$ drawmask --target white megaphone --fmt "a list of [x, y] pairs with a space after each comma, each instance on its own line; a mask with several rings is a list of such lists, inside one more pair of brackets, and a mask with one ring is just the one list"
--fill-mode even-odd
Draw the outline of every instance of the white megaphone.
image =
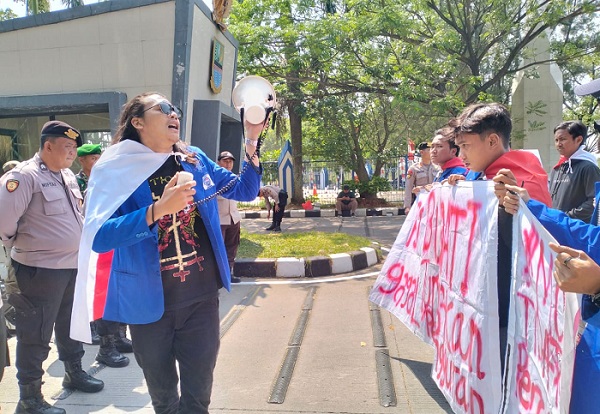
[[246, 76], [238, 82], [233, 90], [232, 95], [233, 104], [237, 111], [241, 113], [242, 108], [244, 118], [252, 124], [262, 124], [266, 119], [268, 111], [274, 109], [276, 102], [276, 95], [273, 86], [265, 79], [259, 76]]

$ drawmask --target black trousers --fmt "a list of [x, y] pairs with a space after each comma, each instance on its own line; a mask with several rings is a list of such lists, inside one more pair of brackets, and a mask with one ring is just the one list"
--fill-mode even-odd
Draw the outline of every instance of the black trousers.
[[[165, 311], [162, 318], [156, 322], [142, 325], [130, 325], [132, 340], [135, 344], [134, 355], [144, 374], [154, 409], [156, 414], [199, 414], [208, 413], [212, 389], [213, 375], [220, 343], [219, 304], [219, 299], [216, 297], [176, 310]], [[179, 396], [178, 385], [179, 380], [176, 361], [179, 366], [181, 396]]]
[[9, 359], [7, 337], [7, 333], [5, 325], [5, 320], [2, 312], [0, 312], [0, 381], [2, 380], [5, 368], [5, 367], [9, 365]]
[[275, 212], [274, 210], [273, 214], [273, 223], [276, 225], [280, 225], [284, 215], [285, 208], [287, 204], [288, 195], [286, 191], [284, 190], [280, 190], [279, 195], [278, 193], [279, 202], [275, 204], [279, 206], [279, 211]]
[[232, 271], [234, 267], [235, 260], [240, 242], [240, 226], [241, 222], [227, 225], [221, 225], [221, 230], [225, 245], [226, 249], [229, 266]]
[[27, 266], [13, 260], [17, 282], [21, 292], [11, 294], [10, 301], [17, 311], [16, 316], [16, 328], [17, 336], [16, 359], [17, 377], [20, 384], [28, 384], [42, 378], [43, 374], [42, 363], [47, 359], [50, 348], [49, 344], [54, 329], [57, 349], [60, 361], [72, 362], [80, 360], [84, 354], [82, 343], [70, 338], [70, 325], [76, 274], [77, 269], [51, 269]]
[[119, 332], [120, 322], [110, 321], [102, 319], [97, 319], [99, 320], [93, 321], [96, 323], [96, 327], [98, 335], [103, 336], [109, 335], [118, 336]]

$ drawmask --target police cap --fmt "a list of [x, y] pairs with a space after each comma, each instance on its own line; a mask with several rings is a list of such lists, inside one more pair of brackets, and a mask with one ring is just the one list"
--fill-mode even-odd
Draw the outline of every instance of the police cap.
[[64, 122], [60, 121], [49, 121], [44, 124], [41, 131], [41, 138], [60, 137], [71, 139], [76, 141], [78, 148], [82, 145], [81, 133], [76, 129]]

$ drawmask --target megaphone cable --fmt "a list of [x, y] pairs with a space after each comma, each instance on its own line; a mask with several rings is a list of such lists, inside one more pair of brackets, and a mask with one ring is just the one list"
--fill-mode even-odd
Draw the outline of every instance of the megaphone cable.
[[[260, 147], [264, 138], [265, 130], [264, 128], [259, 135], [255, 152], [250, 156], [245, 150], [245, 155], [248, 161], [238, 176], [235, 177], [219, 190], [214, 193], [195, 202], [192, 204], [199, 206], [206, 203], [231, 189], [236, 182], [248, 169], [251, 166], [260, 175], [260, 166], [256, 167], [252, 162], [257, 156], [260, 156]], [[270, 108], [269, 108], [264, 122], [263, 123], [263, 127], [268, 121], [270, 112], [277, 113]], [[240, 111], [242, 126], [244, 121], [243, 116], [243, 109]], [[242, 128], [242, 138], [245, 140], [244, 128]]]

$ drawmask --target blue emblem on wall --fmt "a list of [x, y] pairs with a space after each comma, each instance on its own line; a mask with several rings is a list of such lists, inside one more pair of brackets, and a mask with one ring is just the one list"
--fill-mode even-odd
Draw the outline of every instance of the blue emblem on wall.
[[218, 39], [213, 39], [212, 48], [211, 74], [210, 77], [210, 87], [214, 93], [219, 93], [222, 88], [223, 73], [224, 53], [224, 45], [217, 40]]

